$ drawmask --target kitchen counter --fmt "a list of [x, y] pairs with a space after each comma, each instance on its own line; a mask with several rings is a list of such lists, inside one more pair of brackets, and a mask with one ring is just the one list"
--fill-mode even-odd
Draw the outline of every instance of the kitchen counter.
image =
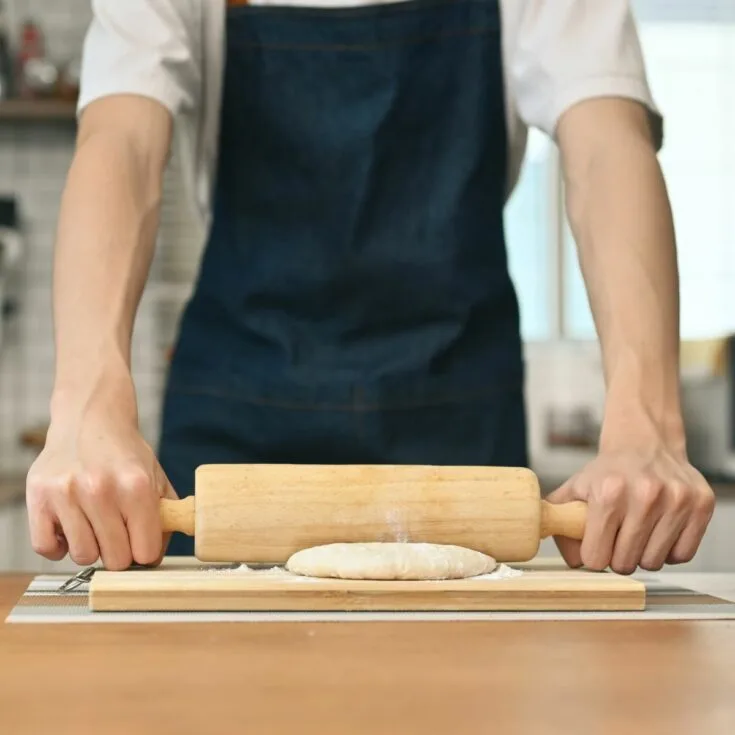
[[[549, 735], [588, 732], [601, 734], [731, 735], [735, 730], [735, 621], [659, 621], [409, 622], [398, 613], [392, 622], [281, 622], [265, 623], [0, 625], [0, 731], [20, 735], [52, 731], [57, 735], [100, 731], [107, 735], [172, 732], [183, 733], [331, 733], [472, 734], [489, 732]], [[28, 576], [0, 576], [0, 617], [2, 621], [28, 583]], [[693, 575], [699, 587], [735, 590], [735, 575]]]
[[[680, 587], [707, 595], [711, 595], [735, 603], [735, 573], [721, 573], [674, 571], [653, 572], [638, 571], [633, 576], [641, 581], [656, 580], [669, 587]], [[671, 570], [676, 567], [666, 567]]]

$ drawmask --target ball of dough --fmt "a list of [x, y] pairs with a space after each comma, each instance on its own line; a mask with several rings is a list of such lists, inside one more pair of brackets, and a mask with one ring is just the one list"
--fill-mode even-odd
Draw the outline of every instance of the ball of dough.
[[366, 543], [337, 543], [303, 549], [293, 554], [287, 561], [286, 570], [304, 576], [375, 580], [435, 580], [465, 578], [487, 573], [495, 570], [496, 562], [492, 557], [471, 549], [452, 545], [417, 543], [370, 542]]

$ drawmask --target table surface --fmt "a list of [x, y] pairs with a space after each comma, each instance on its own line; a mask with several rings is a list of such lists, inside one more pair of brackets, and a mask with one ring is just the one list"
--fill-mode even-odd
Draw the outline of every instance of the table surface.
[[[551, 735], [584, 732], [608, 734], [731, 735], [735, 730], [735, 622], [656, 621], [652, 622], [404, 622], [398, 614], [395, 622], [160, 624], [0, 625], [0, 732], [16, 734], [103, 732], [107, 735], [139, 733], [190, 733], [347, 734], [514, 733]], [[1, 621], [27, 586], [29, 576], [0, 577], [0, 617]]]

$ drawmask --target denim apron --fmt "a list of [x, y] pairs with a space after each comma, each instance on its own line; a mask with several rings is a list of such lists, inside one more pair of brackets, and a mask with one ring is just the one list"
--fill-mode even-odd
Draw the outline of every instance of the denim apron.
[[[244, 6], [229, 9], [219, 157], [212, 226], [194, 292], [183, 314], [164, 399], [159, 460], [180, 496], [192, 493], [195, 467], [205, 463], [372, 463], [523, 466], [527, 464], [522, 355], [516, 294], [508, 272], [502, 223], [508, 173], [500, 13], [497, 0], [414, 0], [402, 3], [338, 9]], [[173, 554], [193, 554], [192, 540], [175, 535], [168, 550]]]

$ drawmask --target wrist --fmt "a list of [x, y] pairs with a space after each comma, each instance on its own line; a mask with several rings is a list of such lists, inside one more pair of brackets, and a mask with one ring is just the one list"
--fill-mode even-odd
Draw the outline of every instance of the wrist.
[[[616, 360], [606, 370], [607, 395], [600, 441], [600, 451], [617, 451], [625, 449], [661, 446], [682, 456], [686, 455], [685, 430], [681, 406], [678, 364], [675, 359], [652, 359], [650, 355], [642, 355], [637, 351], [619, 349]], [[662, 354], [665, 350], [654, 350], [655, 354]]]
[[137, 404], [134, 383], [129, 369], [115, 359], [95, 366], [88, 365], [86, 369], [73, 375], [58, 371], [50, 403], [50, 416], [52, 425], [66, 425], [78, 421], [91, 410], [106, 412], [110, 419], [126, 421], [137, 425]]
[[683, 418], [678, 407], [662, 410], [648, 406], [642, 402], [633, 404], [609, 403], [604, 416], [598, 449], [602, 452], [614, 452], [630, 449], [639, 449], [653, 447], [662, 447], [679, 456], [686, 457], [686, 438]]

